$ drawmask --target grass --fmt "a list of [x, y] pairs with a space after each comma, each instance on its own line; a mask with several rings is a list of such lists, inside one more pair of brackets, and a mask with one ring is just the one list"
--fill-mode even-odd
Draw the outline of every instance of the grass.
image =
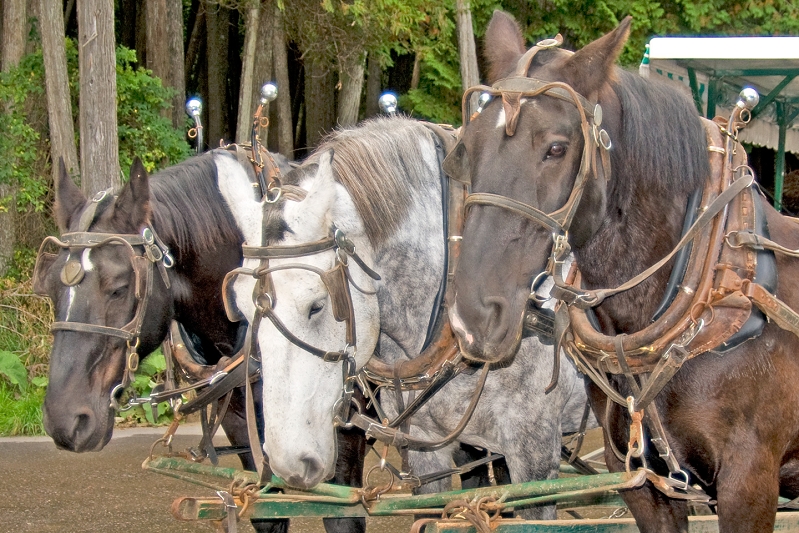
[[12, 353], [24, 365], [27, 375], [23, 371], [21, 379], [26, 382], [21, 386], [13, 384], [9, 377], [0, 372], [0, 436], [44, 435], [41, 408], [44, 399], [46, 378], [49, 368], [49, 355], [51, 347], [50, 325], [53, 319], [49, 299], [33, 294], [31, 278], [33, 256], [29, 253], [17, 255], [15, 265], [23, 264], [24, 268], [12, 270], [8, 276], [0, 279], [0, 351]]
[[42, 413], [41, 408], [44, 398], [45, 388], [34, 386], [29, 387], [23, 394], [18, 387], [10, 385], [0, 379], [0, 436], [22, 436], [41, 435], [45, 434], [42, 422]]

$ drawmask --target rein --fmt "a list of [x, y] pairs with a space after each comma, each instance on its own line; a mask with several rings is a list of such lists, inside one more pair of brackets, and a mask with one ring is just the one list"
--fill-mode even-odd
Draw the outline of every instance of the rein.
[[[120, 245], [128, 250], [135, 277], [135, 296], [137, 300], [136, 310], [132, 319], [121, 328], [71, 321], [57, 321], [52, 324], [51, 331], [72, 331], [117, 337], [126, 341], [127, 347], [122, 381], [112, 389], [110, 396], [110, 407], [119, 410], [125, 410], [140, 402], [135, 396], [124, 407], [119, 404], [118, 397], [132, 382], [139, 364], [138, 346], [145, 310], [152, 292], [153, 265], [156, 265], [167, 289], [170, 285], [167, 269], [174, 266], [174, 260], [168, 249], [148, 224], [140, 234], [122, 234], [91, 232], [87, 229], [95, 222], [99, 206], [105, 201], [114, 197], [110, 189], [98, 193], [81, 215], [77, 231], [63, 234], [60, 239], [50, 236], [44, 239], [40, 247], [34, 272], [34, 279], [40, 279], [40, 271], [55, 257], [45, 251], [48, 244], [69, 250], [70, 254], [109, 245]], [[83, 280], [85, 273], [80, 258], [67, 260], [61, 272], [61, 282], [66, 286], [76, 286]], [[34, 287], [34, 291], [39, 294], [45, 293], [41, 287]], [[138, 253], [135, 248], [142, 248]]]

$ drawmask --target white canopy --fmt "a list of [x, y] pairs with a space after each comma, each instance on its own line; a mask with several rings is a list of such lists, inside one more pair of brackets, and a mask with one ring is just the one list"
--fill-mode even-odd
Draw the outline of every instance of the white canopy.
[[[650, 72], [685, 82], [688, 86], [691, 75], [695, 76], [694, 99], [701, 99], [704, 115], [715, 109], [715, 114], [727, 115], [739, 90], [744, 87], [753, 87], [761, 94], [761, 102], [767, 101], [771, 104], [757, 109], [756, 117], [741, 133], [741, 141], [779, 150], [779, 120], [786, 120], [787, 128], [784, 149], [799, 155], [799, 120], [795, 117], [799, 104], [799, 37], [658, 37], [650, 40], [649, 47]], [[714, 104], [708, 110], [708, 93], [715, 91]], [[782, 104], [782, 113], [778, 113], [774, 101]]]

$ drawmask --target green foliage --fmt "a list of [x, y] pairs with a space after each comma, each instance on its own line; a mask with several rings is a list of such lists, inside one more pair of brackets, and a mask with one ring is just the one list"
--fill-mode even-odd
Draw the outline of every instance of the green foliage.
[[0, 379], [5, 378], [13, 385], [19, 388], [23, 393], [27, 392], [28, 384], [28, 376], [26, 367], [22, 363], [18, 356], [8, 351], [0, 350]]
[[141, 68], [135, 68], [136, 52], [124, 47], [117, 47], [117, 110], [120, 165], [125, 176], [135, 156], [139, 156], [148, 172], [178, 163], [189, 156], [190, 148], [185, 139], [185, 130], [176, 130], [162, 112], [170, 108], [174, 90], [163, 86], [160, 79], [153, 76], [151, 71]]
[[42, 110], [45, 106], [41, 106], [44, 92], [42, 54], [38, 52], [24, 57], [18, 66], [0, 74], [0, 108], [5, 112], [0, 112], [0, 156], [3, 163], [0, 167], [0, 183], [10, 186], [16, 191], [17, 205], [10, 205], [11, 197], [6, 197], [0, 209], [16, 209], [23, 211], [30, 206], [36, 211], [43, 211], [45, 204], [46, 183], [37, 177], [41, 166], [41, 150], [46, 150], [46, 143], [41, 142], [42, 134], [40, 130]]
[[[146, 397], [150, 395], [153, 389], [159, 382], [163, 382], [166, 365], [163, 353], [159, 349], [141, 362], [131, 386], [138, 397]], [[159, 403], [155, 418], [149, 404], [145, 406], [139, 405], [120, 413], [120, 417], [130, 423], [158, 425], [170, 423], [172, 419], [172, 411], [169, 403]], [[122, 398], [123, 405], [126, 398]]]
[[26, 392], [22, 393], [17, 389], [0, 380], [0, 436], [12, 436], [23, 435], [28, 436], [45, 434], [43, 426], [41, 407], [43, 403], [46, 390], [43, 386], [37, 386], [29, 387]]

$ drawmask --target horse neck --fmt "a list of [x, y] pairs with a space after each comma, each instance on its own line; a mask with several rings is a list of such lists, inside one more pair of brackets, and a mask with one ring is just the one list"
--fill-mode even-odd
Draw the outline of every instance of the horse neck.
[[[682, 194], [654, 193], [633, 176], [624, 174], [624, 164], [617, 164], [615, 168], [623, 169], [613, 174], [612, 180], [623, 180], [632, 185], [624, 196], [609, 200], [605, 220], [600, 229], [583, 248], [574, 251], [582, 275], [583, 285], [587, 288], [615, 288], [637, 275], [669, 253], [679, 240], [686, 209], [686, 198]], [[610, 332], [631, 332], [640, 330], [648, 324], [663, 294], [672, 267], [667, 265], [637, 287], [612, 297], [598, 308], [598, 314], [603, 325]]]
[[[215, 363], [220, 357], [232, 355], [231, 351], [236, 342], [239, 324], [228, 321], [221, 303], [220, 290], [225, 274], [241, 265], [241, 236], [235, 239], [223, 235], [223, 228], [236, 227], [233, 218], [215, 221], [209, 225], [221, 233], [215, 235], [204, 244], [199, 241], [197, 234], [190, 225], [189, 218], [169, 213], [171, 204], [166, 197], [170, 189], [159, 189], [156, 181], [174, 179], [174, 176], [153, 176], [156, 185], [153, 189], [153, 229], [170, 250], [175, 258], [175, 266], [168, 271], [171, 285], [171, 298], [165, 299], [173, 313], [163, 313], [166, 320], [174, 319], [182, 323], [186, 329], [200, 339], [204, 354], [209, 363]], [[217, 191], [216, 196], [208, 201], [224, 204], [221, 196]], [[211, 179], [210, 176], [198, 175], [193, 179]], [[170, 220], [169, 224], [158, 225], [159, 221]]]
[[[390, 338], [394, 343], [381, 342], [381, 354], [385, 360], [393, 360], [401, 356], [412, 358], [419, 354], [425, 339], [432, 309], [444, 272], [444, 242], [440, 184], [437, 176], [429, 182], [427, 191], [415, 191], [415, 201], [402, 227], [375, 251], [376, 268], [385, 282], [378, 293], [381, 323], [381, 334]], [[400, 350], [388, 348], [387, 344], [396, 344]]]

